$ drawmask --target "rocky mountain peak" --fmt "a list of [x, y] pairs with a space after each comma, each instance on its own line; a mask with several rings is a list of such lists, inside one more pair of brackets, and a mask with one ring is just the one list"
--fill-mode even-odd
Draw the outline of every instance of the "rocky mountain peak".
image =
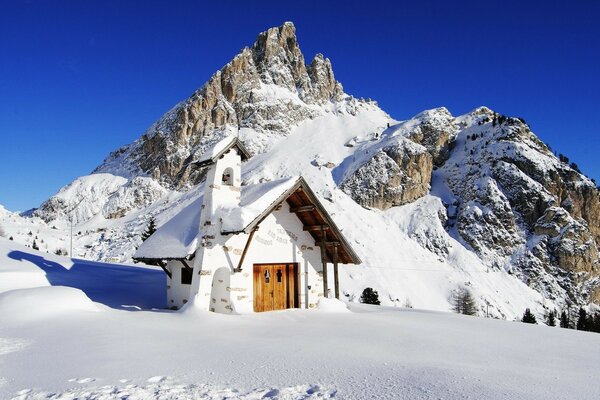
[[273, 84], [284, 87], [297, 94], [304, 101], [311, 103], [315, 102], [321, 104], [330, 100], [339, 100], [343, 94], [342, 86], [335, 79], [330, 61], [320, 53], [316, 55], [309, 66], [305, 65], [305, 60], [298, 43], [295, 26], [290, 22], [286, 22], [278, 27], [271, 28], [264, 32], [260, 33], [251, 49], [253, 60], [260, 75], [261, 81], [266, 84]]
[[[130, 178], [136, 176], [151, 176], [165, 186], [176, 188], [192, 184], [199, 179], [196, 173], [189, 163], [213, 142], [225, 135], [246, 127], [257, 134], [246, 138], [251, 151], [256, 152], [264, 151], [265, 141], [259, 135], [284, 136], [302, 121], [314, 118], [327, 111], [320, 107], [330, 102], [340, 102], [345, 98], [341, 84], [335, 80], [331, 62], [321, 54], [316, 55], [308, 67], [299, 46], [294, 25], [289, 21], [278, 27], [271, 28], [259, 34], [253, 46], [245, 48], [187, 99], [180, 103], [149, 128], [139, 140], [111, 154], [93, 173], [107, 172]], [[356, 112], [356, 101], [348, 97], [346, 109], [351, 113]]]

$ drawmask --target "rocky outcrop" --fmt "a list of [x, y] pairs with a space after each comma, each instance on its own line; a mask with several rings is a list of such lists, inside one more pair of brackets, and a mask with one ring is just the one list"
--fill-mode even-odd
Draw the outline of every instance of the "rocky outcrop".
[[134, 209], [141, 209], [151, 205], [168, 193], [167, 190], [160, 186], [157, 182], [150, 178], [142, 177], [136, 177], [117, 189], [107, 200], [103, 207], [102, 212], [103, 216], [108, 219], [120, 218], [124, 216], [130, 211]]
[[400, 138], [392, 143], [387, 144], [376, 151], [374, 155], [361, 165], [341, 183], [340, 188], [349, 195], [358, 203], [365, 207], [372, 207], [384, 210], [388, 208], [412, 202], [428, 193], [431, 179], [432, 163], [432, 157], [425, 148], [404, 138]]
[[580, 304], [587, 302], [597, 286], [596, 279], [600, 273], [600, 261], [598, 257], [598, 221], [599, 193], [591, 181], [555, 157], [545, 144], [536, 137], [522, 120], [500, 116], [486, 108], [480, 108], [456, 120], [461, 129], [449, 158], [435, 174], [440, 181], [445, 183], [453, 194], [456, 211], [450, 223], [460, 239], [482, 257], [491, 267], [504, 268], [551, 299], [568, 298]]
[[138, 177], [128, 181], [122, 177], [109, 174], [94, 174], [88, 176], [80, 177], [43, 203], [38, 209], [34, 211], [33, 215], [41, 218], [47, 222], [58, 219], [67, 219], [72, 218], [74, 224], [78, 224], [89, 220], [95, 216], [100, 215], [107, 219], [120, 218], [133, 209], [140, 209], [150, 206], [166, 194], [167, 190], [152, 179], [147, 177]]
[[418, 121], [417, 125], [405, 135], [413, 141], [426, 147], [432, 156], [434, 165], [439, 167], [448, 159], [451, 143], [454, 139], [458, 131], [458, 127], [455, 122], [454, 118], [446, 108], [443, 107], [425, 111], [412, 118]]
[[[583, 304], [600, 295], [600, 262], [598, 253], [600, 218], [599, 192], [591, 181], [560, 160], [531, 131], [523, 120], [502, 116], [485, 107], [480, 107], [465, 115], [455, 118], [444, 108], [428, 110], [389, 128], [371, 142], [360, 146], [349, 161], [338, 168], [346, 168], [339, 183], [342, 190], [363, 206], [381, 209], [411, 203], [429, 193], [429, 186], [433, 175], [432, 191], [444, 200], [447, 214], [435, 216], [448, 232], [477, 254], [483, 262], [493, 269], [507, 271], [550, 298]], [[430, 232], [422, 233], [414, 223], [408, 231], [424, 247], [440, 256], [448, 255], [448, 242]]]
[[[301, 121], [320, 115], [324, 110], [318, 106], [330, 102], [339, 102], [345, 98], [341, 84], [335, 80], [330, 61], [319, 53], [307, 67], [297, 41], [294, 24], [288, 22], [279, 27], [272, 28], [260, 34], [252, 47], [244, 49], [230, 62], [212, 76], [207, 83], [188, 99], [180, 103], [159, 120], [136, 142], [111, 154], [94, 172], [107, 172], [128, 177], [145, 174], [154, 178], [167, 187], [177, 188], [195, 183], [198, 177], [190, 162], [211, 143], [226, 133], [243, 128], [249, 128], [256, 132], [272, 135], [285, 135]], [[249, 140], [250, 150], [255, 152], [264, 150], [262, 142]], [[348, 109], [351, 113], [355, 108], [354, 100], [348, 97]]]

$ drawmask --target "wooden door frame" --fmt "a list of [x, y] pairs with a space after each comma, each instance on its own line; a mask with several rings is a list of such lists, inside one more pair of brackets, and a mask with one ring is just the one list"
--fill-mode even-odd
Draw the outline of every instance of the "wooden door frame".
[[[256, 285], [257, 267], [260, 272], [260, 267], [265, 266], [282, 265], [286, 266], [287, 274], [287, 287], [286, 289], [288, 306], [284, 309], [295, 308], [300, 308], [299, 274], [299, 262], [271, 262], [269, 263], [253, 263], [253, 272], [252, 276], [253, 282], [253, 308], [254, 312], [262, 312], [265, 310], [257, 309], [257, 291]], [[291, 267], [291, 271], [287, 269], [289, 265]], [[293, 277], [293, 279], [289, 279]]]

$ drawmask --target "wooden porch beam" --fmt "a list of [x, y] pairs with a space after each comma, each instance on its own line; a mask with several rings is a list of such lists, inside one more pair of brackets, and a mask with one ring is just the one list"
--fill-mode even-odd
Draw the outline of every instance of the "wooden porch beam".
[[335, 298], [339, 300], [339, 287], [338, 266], [338, 247], [336, 244], [333, 249], [333, 256], [334, 278], [334, 284]]
[[250, 233], [248, 239], [244, 248], [237, 267], [234, 271], [235, 272], [241, 272], [243, 263], [248, 250], [251, 242], [255, 233], [258, 229], [257, 225]]
[[329, 246], [340, 246], [340, 242], [338, 241], [333, 241], [323, 242], [323, 240], [320, 241], [322, 242], [317, 243], [316, 241], [315, 245], [322, 246], [320, 245]]
[[169, 278], [172, 279], [172, 274], [166, 267], [163, 262], [160, 262], [159, 266], [160, 266]]
[[303, 205], [305, 206], [291, 207], [290, 208], [290, 212], [293, 213], [297, 213], [314, 211], [317, 208], [313, 205]]
[[327, 225], [305, 225], [303, 228], [304, 231], [319, 231], [322, 229], [329, 229], [331, 228]]
[[180, 260], [182, 264], [183, 264], [185, 268], [192, 270], [193, 270], [193, 268], [189, 266], [189, 265], [186, 261], [185, 259], [182, 259]]
[[320, 249], [321, 247], [321, 253], [323, 273], [323, 283], [324, 297], [328, 299], [328, 288], [327, 269], [327, 265], [326, 242], [326, 231], [322, 228], [321, 231], [322, 239]]

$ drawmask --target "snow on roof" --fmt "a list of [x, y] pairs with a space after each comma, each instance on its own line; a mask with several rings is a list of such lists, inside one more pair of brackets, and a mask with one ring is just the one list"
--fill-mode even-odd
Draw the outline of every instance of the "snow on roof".
[[299, 179], [297, 176], [292, 178], [287, 178], [256, 185], [251, 185], [242, 187], [240, 206], [232, 209], [223, 209], [221, 214], [223, 218], [222, 227], [222, 232], [241, 232], [265, 211], [296, 183]]
[[[200, 217], [203, 195], [181, 211], [162, 226], [144, 242], [140, 246], [134, 255], [135, 259], [176, 259], [185, 258], [195, 251], [202, 235], [200, 228]], [[293, 177], [264, 183], [242, 186], [240, 207], [220, 210], [223, 219], [222, 232], [239, 233], [261, 216], [266, 210], [292, 187], [301, 178]]]
[[211, 147], [209, 147], [195, 163], [204, 165], [205, 164], [209, 164], [215, 161], [219, 157], [226, 152], [231, 148], [235, 146], [239, 149], [242, 154], [242, 160], [249, 158], [249, 154], [237, 136], [233, 135], [230, 135], [221, 140], [216, 143]]
[[145, 259], [173, 259], [184, 258], [194, 252], [197, 246], [200, 234], [199, 228], [201, 208], [203, 201], [203, 196], [201, 196], [190, 204], [163, 225], [145, 241], [140, 246], [134, 255], [134, 258]]

